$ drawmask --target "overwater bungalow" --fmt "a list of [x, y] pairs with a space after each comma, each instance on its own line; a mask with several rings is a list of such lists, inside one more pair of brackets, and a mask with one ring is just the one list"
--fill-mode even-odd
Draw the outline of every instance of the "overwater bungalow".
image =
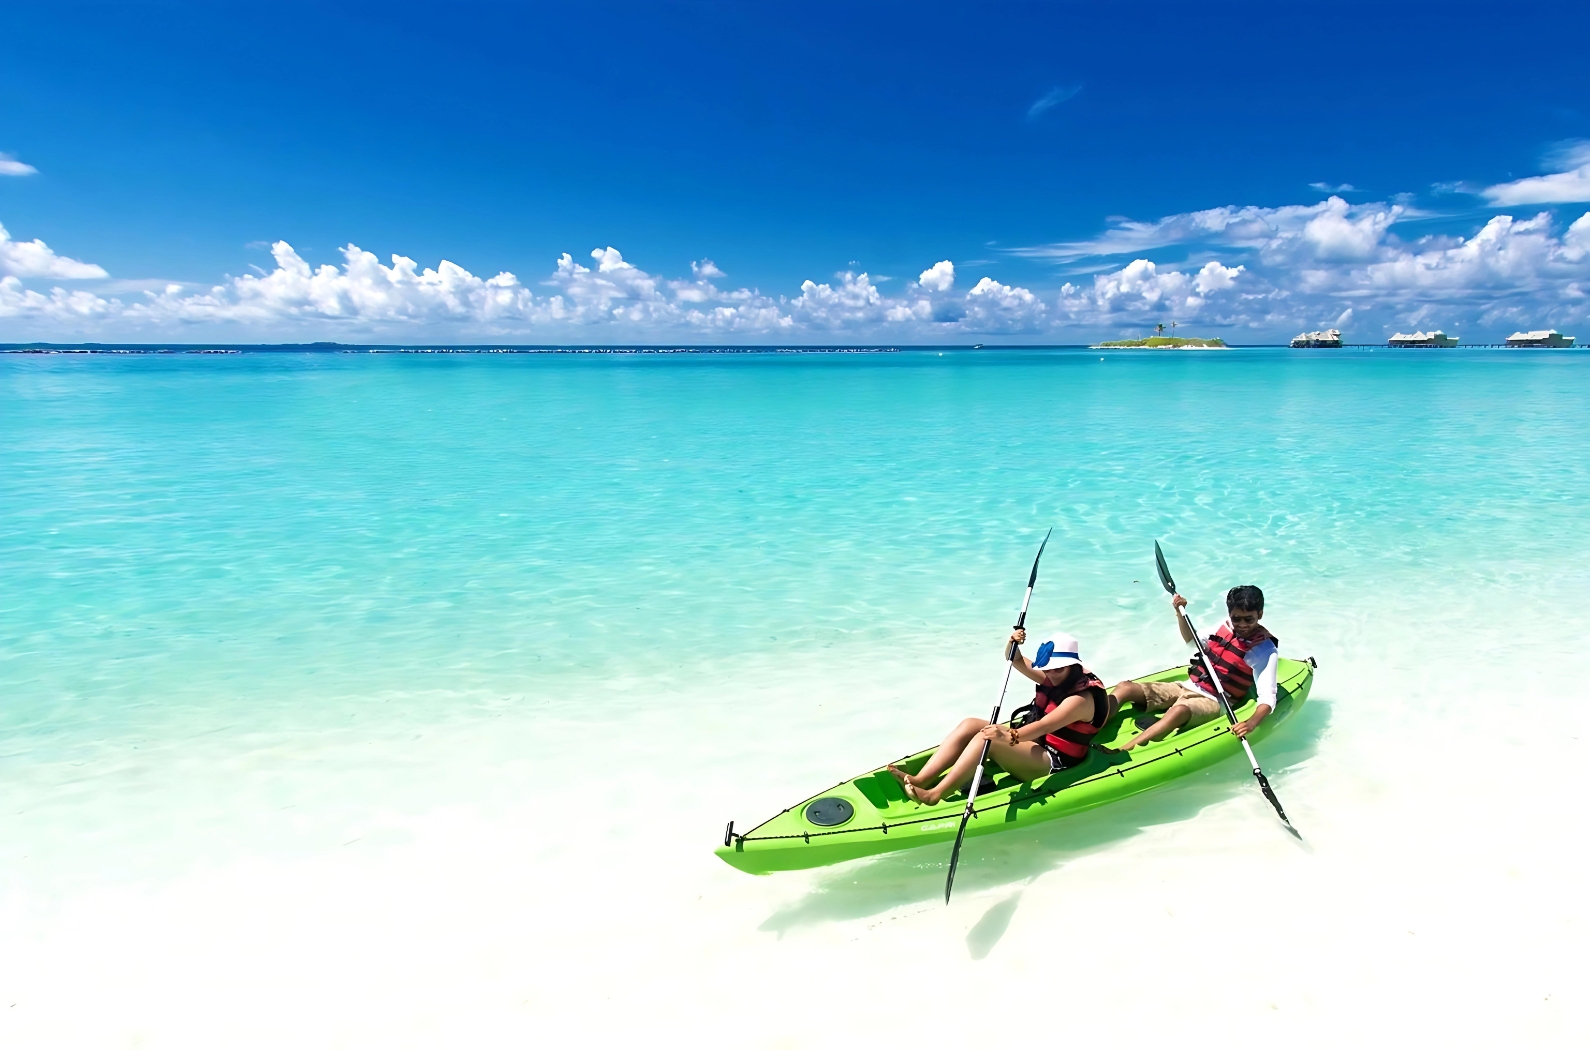
[[1459, 341], [1457, 337], [1447, 335], [1441, 330], [1435, 330], [1427, 333], [1422, 331], [1411, 334], [1395, 333], [1388, 341], [1388, 345], [1392, 347], [1427, 347], [1446, 348], [1455, 347]]
[[1302, 333], [1292, 339], [1289, 345], [1293, 348], [1340, 348], [1342, 344], [1341, 333], [1336, 329], [1308, 332]]
[[1539, 330], [1541, 331], [1516, 332], [1506, 339], [1506, 346], [1518, 348], [1544, 347], [1549, 348], [1568, 348], [1574, 345], [1574, 337], [1562, 335], [1555, 330]]

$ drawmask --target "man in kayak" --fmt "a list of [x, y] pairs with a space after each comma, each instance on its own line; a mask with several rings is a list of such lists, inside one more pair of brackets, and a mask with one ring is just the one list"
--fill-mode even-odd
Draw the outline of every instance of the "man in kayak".
[[[1203, 643], [1234, 709], [1255, 694], [1260, 702], [1253, 714], [1231, 728], [1240, 737], [1245, 737], [1261, 724], [1275, 708], [1277, 688], [1278, 640], [1259, 622], [1264, 610], [1264, 596], [1258, 587], [1252, 585], [1233, 587], [1227, 594], [1228, 618]], [[1185, 725], [1198, 725], [1221, 714], [1216, 687], [1197, 654], [1190, 663], [1187, 682], [1119, 683], [1113, 692], [1120, 703], [1135, 703], [1143, 710], [1165, 712], [1158, 720], [1123, 746], [1124, 751], [1151, 741]], [[1194, 640], [1184, 617], [1177, 613], [1177, 623], [1184, 642], [1191, 644]], [[1179, 610], [1188, 603], [1178, 594], [1172, 596], [1173, 607]]]
[[1025, 631], [1017, 628], [1008, 640], [1013, 668], [1036, 683], [1036, 695], [1029, 711], [1034, 717], [1018, 727], [994, 725], [981, 718], [966, 718], [953, 730], [915, 776], [892, 764], [887, 767], [911, 799], [934, 806], [947, 794], [970, 783], [985, 740], [989, 742], [989, 755], [1001, 768], [1026, 782], [1076, 764], [1086, 757], [1090, 740], [1118, 709], [1113, 697], [1108, 695], [1100, 679], [1081, 664], [1077, 638], [1059, 630], [1048, 634], [1030, 661], [1018, 648], [1026, 639]]

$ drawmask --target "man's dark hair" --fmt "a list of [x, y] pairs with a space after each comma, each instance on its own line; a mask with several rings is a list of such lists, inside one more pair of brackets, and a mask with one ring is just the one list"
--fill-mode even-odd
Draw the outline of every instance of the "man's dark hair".
[[1241, 585], [1229, 590], [1226, 598], [1228, 609], [1232, 609], [1262, 614], [1264, 609], [1264, 597], [1262, 591], [1257, 586], [1249, 585]]

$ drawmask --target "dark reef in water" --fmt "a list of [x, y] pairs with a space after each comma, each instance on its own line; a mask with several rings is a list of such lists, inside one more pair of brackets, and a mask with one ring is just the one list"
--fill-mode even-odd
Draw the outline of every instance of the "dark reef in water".
[[0, 345], [0, 353], [150, 355], [161, 354], [229, 354], [273, 352], [368, 354], [383, 353], [423, 354], [673, 354], [864, 353], [889, 353], [898, 351], [899, 347], [781, 346], [656, 346], [492, 345], [434, 344], [430, 345], [311, 343], [291, 344], [123, 344], [30, 342]]

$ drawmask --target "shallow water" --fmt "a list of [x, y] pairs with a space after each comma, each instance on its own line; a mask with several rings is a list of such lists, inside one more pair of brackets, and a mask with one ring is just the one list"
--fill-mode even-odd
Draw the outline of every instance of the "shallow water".
[[[1573, 1043], [1586, 1037], [1583, 879], [1576, 862], [1584, 763], [1585, 520], [1590, 520], [1590, 354], [1275, 350], [1188, 354], [1045, 351], [707, 357], [0, 357], [0, 708], [5, 806], [0, 809], [0, 1043], [27, 1046], [519, 1046], [555, 1030], [598, 1040], [684, 1034], [701, 1045], [840, 1045], [912, 1036], [984, 1038], [1029, 974], [1054, 975], [1043, 1002], [1122, 997], [1123, 1008], [1079, 1013], [1074, 1036], [1139, 1045], [1196, 1015], [1210, 1038], [1321, 1044], [1379, 1034], [1460, 1044]], [[999, 653], [1039, 537], [1055, 525], [1029, 619], [1070, 628], [1107, 681], [1183, 659], [1150, 553], [1159, 538], [1197, 619], [1212, 624], [1226, 586], [1260, 583], [1284, 654], [1320, 660], [1313, 699], [1260, 754], [1304, 841], [1283, 834], [1239, 764], [1053, 826], [968, 842], [951, 907], [941, 905], [945, 855], [935, 848], [759, 880], [731, 870], [710, 853], [731, 817], [745, 827], [832, 782], [935, 740], [958, 716], [987, 713], [999, 686]]]

